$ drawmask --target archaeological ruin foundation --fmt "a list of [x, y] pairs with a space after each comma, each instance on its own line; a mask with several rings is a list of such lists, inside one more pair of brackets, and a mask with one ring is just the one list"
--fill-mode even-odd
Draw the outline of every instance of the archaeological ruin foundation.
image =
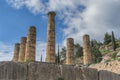
[[[67, 38], [66, 49], [66, 65], [61, 65], [55, 64], [56, 62], [55, 39], [55, 17], [56, 13], [52, 11], [48, 13], [48, 24], [47, 37], [46, 56], [46, 62], [42, 62], [42, 58], [41, 57], [41, 62], [34, 61], [36, 60], [36, 27], [31, 25], [28, 31], [27, 37], [22, 37], [20, 43], [16, 43], [14, 49], [14, 53], [12, 61], [6, 61], [0, 62], [0, 80], [120, 80], [120, 75], [115, 73], [103, 70], [98, 71], [97, 69], [94, 69], [86, 67], [82, 67], [75, 65], [74, 50], [74, 39], [72, 38]], [[87, 34], [83, 36], [83, 50], [84, 54], [83, 55], [83, 59], [84, 65], [87, 65], [92, 63], [92, 56], [90, 42], [90, 38]], [[49, 64], [50, 63], [52, 64]]]
[[[16, 44], [14, 52], [13, 61], [25, 62], [28, 61], [35, 61], [36, 49], [36, 27], [32, 26], [31, 26], [28, 31], [27, 37], [23, 37], [21, 38], [21, 42], [18, 46], [18, 44]], [[56, 46], [55, 41], [55, 19], [56, 13], [52, 11], [48, 13], [48, 20], [47, 35], [47, 40], [46, 44], [47, 42], [46, 49], [46, 61], [44, 62], [52, 63], [56, 63], [56, 54], [55, 50], [56, 52], [55, 44]], [[91, 49], [89, 35], [84, 35], [83, 38], [83, 50], [84, 54], [82, 55], [84, 55], [83, 59], [84, 65], [87, 65], [92, 63]], [[66, 46], [66, 64], [70, 65], [74, 65], [75, 64], [74, 55], [74, 39], [72, 38], [67, 38], [66, 43], [67, 43]]]

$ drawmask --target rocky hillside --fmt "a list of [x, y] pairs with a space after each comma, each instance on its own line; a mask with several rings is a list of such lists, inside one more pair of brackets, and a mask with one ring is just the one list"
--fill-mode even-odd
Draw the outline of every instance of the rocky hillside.
[[120, 74], [120, 40], [116, 41], [117, 45], [117, 49], [115, 50], [116, 51], [112, 50], [112, 44], [111, 43], [107, 45], [102, 45], [99, 50], [100, 50], [100, 51], [102, 55], [102, 61], [99, 63], [90, 65], [89, 67], [91, 68], [95, 68], [99, 70], [105, 70], [116, 73]]
[[116, 60], [114, 61], [112, 61], [104, 63], [93, 64], [88, 67], [93, 68], [95, 68], [99, 70], [105, 70], [119, 74], [120, 74], [120, 61]]

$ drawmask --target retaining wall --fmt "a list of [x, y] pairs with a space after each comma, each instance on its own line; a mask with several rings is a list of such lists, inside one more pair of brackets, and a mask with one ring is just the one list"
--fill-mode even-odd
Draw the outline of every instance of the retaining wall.
[[45, 63], [36, 62], [32, 62], [28, 64], [26, 63], [10, 62], [0, 62], [0, 80], [120, 80], [120, 74], [116, 74], [111, 72], [105, 71], [99, 71], [99, 73], [97, 69], [87, 68], [83, 68], [74, 66], [64, 65], [60, 65]]

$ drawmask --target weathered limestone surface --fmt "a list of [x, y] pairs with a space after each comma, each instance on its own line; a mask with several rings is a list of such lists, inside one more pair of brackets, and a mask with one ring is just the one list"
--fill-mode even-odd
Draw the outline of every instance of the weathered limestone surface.
[[81, 71], [82, 75], [83, 80], [98, 80], [98, 73], [97, 69], [85, 68], [81, 68], [82, 73]]
[[29, 75], [29, 80], [58, 80], [59, 74], [59, 69], [57, 65], [53, 64], [39, 63], [31, 63], [30, 62], [28, 71]]
[[74, 65], [74, 42], [73, 38], [69, 38], [67, 39], [67, 43], [66, 56], [66, 64], [73, 65]]
[[82, 69], [79, 67], [75, 67], [76, 76], [76, 80], [84, 80], [83, 77], [82, 73]]
[[14, 47], [14, 53], [12, 61], [17, 62], [18, 62], [19, 55], [20, 45], [19, 43], [16, 43]]
[[27, 64], [23, 63], [11, 62], [0, 62], [0, 80], [27, 80]]
[[31, 63], [30, 62], [28, 71], [29, 75], [29, 80], [59, 80], [59, 78], [61, 78], [65, 80], [98, 80], [98, 71], [96, 69], [86, 68], [74, 67], [76, 66], [62, 65], [49, 64], [45, 63]]
[[102, 71], [99, 71], [99, 80], [120, 80], [120, 74], [118, 74], [104, 70], [100, 70]]
[[105, 71], [99, 71], [98, 73], [98, 70], [90, 68], [83, 68], [75, 66], [64, 65], [60, 65], [45, 63], [36, 62], [32, 62], [28, 64], [27, 63], [13, 62], [0, 62], [0, 80], [60, 80], [61, 77], [64, 80], [120, 80], [120, 74], [117, 74], [110, 72], [103, 70]]
[[65, 80], [76, 80], [76, 74], [74, 66], [62, 65], [61, 68], [61, 72], [60, 70], [61, 74], [61, 77]]
[[26, 46], [26, 50], [25, 54], [26, 52], [25, 57], [25, 61], [35, 61], [35, 57], [36, 49], [36, 28], [33, 26], [31, 26], [28, 31], [27, 42]]
[[92, 62], [92, 56], [90, 43], [89, 34], [88, 36], [87, 34], [83, 36], [83, 53], [84, 57], [83, 55], [83, 61], [85, 65], [91, 64]]
[[18, 61], [20, 62], [24, 62], [25, 58], [26, 45], [26, 42], [27, 38], [26, 37], [22, 37], [21, 40], [20, 46], [19, 57]]
[[46, 55], [46, 62], [53, 63], [55, 63], [55, 59], [56, 61], [55, 56], [55, 17], [56, 13], [54, 12], [49, 12], [48, 15], [48, 25], [47, 38], [47, 42]]
[[75, 67], [76, 76], [76, 80], [98, 80], [98, 73], [97, 69], [85, 68]]

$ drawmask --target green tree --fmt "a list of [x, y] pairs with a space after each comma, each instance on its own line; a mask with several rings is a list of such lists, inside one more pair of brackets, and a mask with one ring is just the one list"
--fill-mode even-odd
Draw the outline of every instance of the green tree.
[[111, 41], [111, 35], [109, 35], [106, 31], [104, 38], [104, 45], [106, 45], [110, 43]]
[[66, 59], [66, 47], [63, 47], [60, 52], [60, 62], [63, 63]]
[[83, 47], [80, 46], [80, 44], [75, 44], [74, 47], [74, 53], [75, 51], [74, 55], [75, 53], [75, 58], [77, 58], [83, 56]]
[[114, 32], [112, 30], [112, 36], [111, 37], [113, 50], [115, 51], [116, 47], [115, 37], [114, 36]]
[[58, 65], [60, 62], [59, 50], [59, 44], [58, 47], [57, 59], [57, 61], [56, 59]]
[[96, 63], [100, 62], [102, 59], [102, 55], [100, 51], [99, 52], [99, 47], [100, 47], [98, 42], [95, 40], [91, 40], [91, 44], [92, 52], [93, 62]]

